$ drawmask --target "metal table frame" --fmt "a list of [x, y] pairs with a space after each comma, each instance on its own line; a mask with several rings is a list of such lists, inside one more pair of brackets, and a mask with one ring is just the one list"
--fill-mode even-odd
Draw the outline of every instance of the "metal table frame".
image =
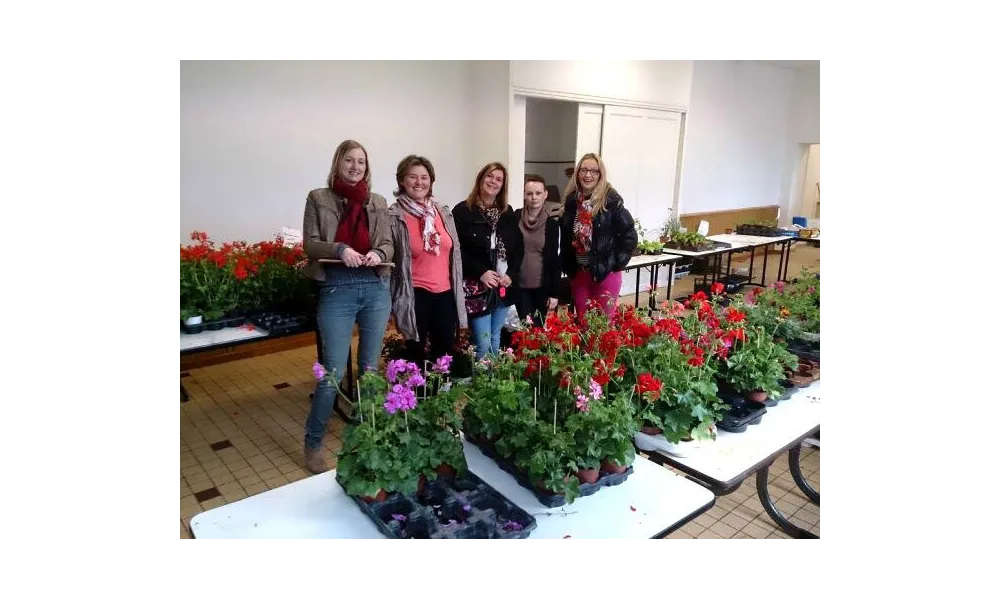
[[749, 476], [756, 474], [756, 487], [759, 499], [766, 512], [783, 531], [794, 538], [803, 539], [819, 539], [816, 535], [793, 524], [780, 512], [771, 499], [768, 487], [768, 479], [769, 469], [775, 459], [783, 453], [788, 451], [789, 470], [797, 486], [813, 504], [820, 506], [820, 495], [810, 486], [801, 473], [800, 461], [801, 443], [808, 438], [814, 438], [821, 429], [817, 427], [788, 444], [780, 448], [767, 457], [730, 480], [723, 482], [710, 477], [676, 460], [667, 454], [636, 449], [649, 455], [649, 460], [661, 465], [666, 465], [681, 471], [690, 479], [708, 488], [717, 496], [723, 496], [735, 492]]

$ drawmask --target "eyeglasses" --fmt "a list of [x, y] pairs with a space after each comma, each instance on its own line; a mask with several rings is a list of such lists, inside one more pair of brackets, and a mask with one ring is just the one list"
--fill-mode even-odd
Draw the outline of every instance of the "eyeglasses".
[[600, 175], [600, 170], [596, 169], [587, 169], [583, 168], [579, 170], [579, 174], [582, 175], [592, 174], [593, 175]]

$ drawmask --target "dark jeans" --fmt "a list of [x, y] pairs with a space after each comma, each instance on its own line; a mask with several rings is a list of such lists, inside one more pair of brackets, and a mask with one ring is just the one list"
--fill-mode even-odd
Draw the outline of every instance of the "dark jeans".
[[325, 378], [317, 382], [306, 424], [305, 443], [309, 448], [319, 448], [336, 400], [336, 389], [346, 370], [346, 365], [355, 323], [359, 329], [359, 376], [367, 367], [378, 368], [383, 341], [391, 307], [388, 277], [379, 277], [369, 268], [351, 269], [342, 267], [330, 274], [319, 292], [317, 316], [317, 326], [322, 339], [323, 367], [334, 375], [332, 382]]
[[[458, 320], [454, 295], [451, 290], [439, 293], [433, 293], [421, 288], [414, 288], [415, 316], [419, 343], [411, 340], [407, 342], [410, 358], [423, 368], [425, 360], [433, 362], [445, 354], [453, 355]], [[428, 339], [430, 343], [429, 353], [425, 355], [424, 349]]]
[[520, 319], [524, 320], [526, 316], [530, 316], [532, 321], [533, 326], [540, 327], [544, 325], [544, 321], [548, 312], [548, 299], [549, 297], [544, 288], [521, 288], [521, 293], [516, 304], [518, 315]]

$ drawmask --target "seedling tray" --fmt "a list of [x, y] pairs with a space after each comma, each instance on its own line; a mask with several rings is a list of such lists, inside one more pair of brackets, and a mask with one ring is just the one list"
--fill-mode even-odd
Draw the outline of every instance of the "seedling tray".
[[467, 471], [451, 479], [441, 477], [427, 482], [423, 495], [390, 494], [385, 501], [368, 503], [356, 496], [350, 496], [363, 512], [371, 519], [382, 534], [389, 538], [402, 539], [525, 539], [537, 526], [535, 518], [507, 499], [473, 473]]
[[[524, 487], [532, 491], [543, 505], [550, 508], [566, 505], [566, 497], [562, 494], [548, 494], [536, 488], [530, 481], [527, 475], [523, 471], [512, 464], [505, 458], [498, 455], [493, 448], [480, 444], [477, 439], [467, 438], [467, 440], [476, 445], [481, 451], [492, 459], [505, 471], [509, 473]], [[603, 475], [594, 483], [580, 483], [580, 497], [588, 496], [596, 493], [602, 488], [621, 484], [634, 472], [634, 468], [630, 465], [624, 472], [616, 474], [610, 473]]]

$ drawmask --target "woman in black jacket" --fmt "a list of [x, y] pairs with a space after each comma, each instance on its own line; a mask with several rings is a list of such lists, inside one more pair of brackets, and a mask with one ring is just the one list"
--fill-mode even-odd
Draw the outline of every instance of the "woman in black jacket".
[[534, 325], [541, 326], [546, 318], [548, 311], [556, 308], [561, 276], [561, 267], [559, 259], [559, 222], [557, 218], [550, 216], [544, 207], [548, 194], [544, 179], [537, 175], [526, 175], [524, 187], [524, 208], [514, 212], [524, 241], [524, 256], [521, 267], [519, 281], [521, 292], [517, 301], [517, 311], [521, 319], [529, 317]]
[[589, 152], [580, 159], [565, 193], [565, 208], [561, 224], [561, 256], [563, 269], [570, 278], [573, 298], [578, 317], [582, 319], [588, 309], [588, 303], [593, 300], [606, 315], [611, 315], [620, 292], [622, 281], [622, 271], [627, 265], [638, 242], [633, 219], [623, 200], [610, 184], [606, 166], [598, 155]]
[[472, 344], [476, 346], [476, 360], [482, 359], [488, 352], [499, 353], [501, 331], [511, 307], [519, 295], [518, 281], [524, 250], [523, 241], [517, 220], [507, 202], [507, 170], [500, 162], [486, 164], [479, 172], [472, 190], [464, 203], [456, 205], [452, 211], [458, 233], [461, 249], [465, 297]]

